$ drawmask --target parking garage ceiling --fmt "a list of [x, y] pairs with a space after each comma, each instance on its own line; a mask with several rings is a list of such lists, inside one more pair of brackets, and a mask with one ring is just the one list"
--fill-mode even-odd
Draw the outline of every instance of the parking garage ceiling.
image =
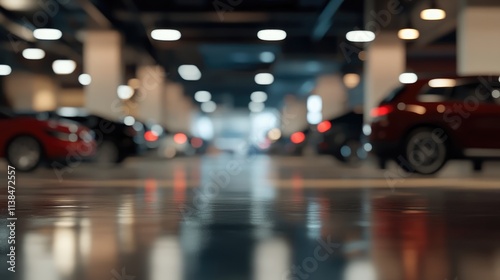
[[[60, 77], [62, 86], [69, 87], [78, 87], [77, 77], [82, 71], [82, 53], [85, 30], [115, 28], [122, 32], [125, 42], [124, 61], [127, 67], [127, 78], [132, 78], [136, 65], [149, 57], [167, 70], [169, 79], [184, 83], [187, 94], [193, 95], [198, 90], [209, 90], [215, 96], [244, 96], [245, 101], [251, 92], [264, 89], [270, 93], [270, 102], [279, 101], [286, 94], [307, 94], [318, 75], [345, 69], [346, 62], [338, 46], [345, 41], [346, 32], [364, 26], [364, 0], [358, 0], [209, 0], [179, 0], [167, 1], [145, 0], [64, 0], [54, 1], [0, 0], [0, 12], [2, 47], [1, 59], [15, 68], [51, 74], [51, 60], [62, 58], [71, 58], [78, 62], [78, 67], [74, 74]], [[422, 43], [410, 43], [418, 46], [412, 50], [417, 55], [425, 54], [425, 48], [445, 37], [445, 45], [454, 45], [453, 36], [456, 24], [451, 22], [444, 31]], [[36, 41], [30, 33], [34, 28], [51, 27], [59, 29], [64, 33], [62, 39], [57, 41]], [[173, 42], [154, 41], [149, 33], [156, 28], [170, 28], [180, 30], [183, 39]], [[184, 81], [178, 76], [177, 67], [182, 64], [196, 64], [203, 73], [202, 79], [195, 82]], [[263, 42], [256, 37], [257, 32], [265, 28], [279, 28], [287, 31], [287, 39], [279, 42]], [[40, 61], [28, 61], [22, 58], [20, 50], [30, 46], [35, 46], [46, 50], [47, 58]], [[255, 73], [272, 72], [276, 79], [273, 85], [264, 87], [254, 84]], [[405, 4], [405, 11], [386, 28], [399, 28], [415, 4]], [[358, 72], [361, 67], [361, 61], [351, 61], [348, 68]], [[262, 59], [262, 53], [273, 53], [274, 59]], [[386, 1], [378, 1], [377, 6], [383, 6]]]

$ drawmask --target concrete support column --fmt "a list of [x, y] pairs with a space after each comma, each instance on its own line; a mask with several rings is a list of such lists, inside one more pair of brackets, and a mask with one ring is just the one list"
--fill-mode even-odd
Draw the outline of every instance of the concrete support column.
[[303, 130], [308, 126], [307, 119], [307, 112], [306, 101], [297, 99], [294, 95], [287, 95], [284, 100], [284, 106], [281, 113], [281, 128], [283, 136], [290, 136], [292, 133]]
[[121, 107], [117, 95], [117, 87], [123, 83], [123, 77], [124, 69], [122, 55], [122, 39], [120, 33], [116, 31], [109, 30], [105, 31], [87, 31], [85, 35], [85, 39], [83, 51], [84, 68], [84, 72], [90, 74], [92, 78], [92, 83], [85, 87], [85, 105], [88, 110], [94, 113], [113, 119], [118, 119], [123, 116], [124, 111]]
[[340, 115], [346, 110], [347, 105], [347, 96], [345, 87], [343, 85], [342, 78], [337, 74], [332, 75], [325, 75], [318, 78], [316, 83], [316, 87], [313, 92], [313, 94], [318, 95], [322, 98], [322, 112], [323, 120], [327, 120]]
[[142, 120], [150, 120], [159, 123], [164, 121], [163, 113], [165, 92], [165, 72], [163, 68], [159, 66], [140, 66], [137, 71], [137, 76], [141, 83], [136, 101], [138, 104], [137, 116]]
[[183, 131], [190, 132], [191, 128], [193, 113], [193, 105], [189, 97], [184, 96], [184, 89], [182, 85], [178, 83], [167, 82], [165, 85], [165, 93], [164, 104], [165, 112], [163, 120], [163, 124], [171, 131]]
[[367, 59], [365, 63], [364, 72], [365, 77], [364, 92], [365, 97], [364, 110], [365, 121], [369, 122], [371, 120], [370, 113], [371, 109], [377, 106], [381, 100], [387, 96], [393, 89], [400, 85], [399, 80], [399, 75], [405, 71], [406, 50], [404, 42], [400, 40], [395, 32], [382, 32], [377, 35], [375, 40], [370, 44], [366, 50], [367, 54]]
[[5, 78], [5, 92], [6, 96], [14, 110], [35, 111], [45, 111], [54, 110], [57, 105], [57, 96], [59, 89], [58, 85], [51, 77], [25, 72], [15, 72]]
[[494, 23], [498, 22], [498, 16], [500, 13], [500, 4], [495, 4], [483, 5], [485, 1], [473, 0], [460, 0], [457, 31], [457, 58], [458, 74], [463, 75], [496, 75], [500, 74], [500, 57], [498, 54], [498, 47], [500, 43], [500, 34], [498, 31], [498, 26]]

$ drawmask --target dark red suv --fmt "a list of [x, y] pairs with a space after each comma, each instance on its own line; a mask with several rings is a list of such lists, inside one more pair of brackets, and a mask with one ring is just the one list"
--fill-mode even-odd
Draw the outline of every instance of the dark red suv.
[[473, 77], [426, 79], [420, 80], [413, 84], [400, 87], [390, 94], [378, 107], [373, 109], [371, 113], [373, 120], [371, 127], [370, 142], [382, 168], [385, 168], [387, 160], [395, 160], [401, 167], [410, 172], [425, 174], [432, 174], [441, 169], [449, 159], [471, 159], [475, 170], [481, 170], [483, 161], [493, 159], [500, 159], [500, 83], [497, 77]]

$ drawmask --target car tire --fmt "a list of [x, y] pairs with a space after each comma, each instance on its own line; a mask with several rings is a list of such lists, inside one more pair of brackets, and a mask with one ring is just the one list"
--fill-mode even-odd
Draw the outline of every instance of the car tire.
[[101, 143], [97, 148], [96, 155], [94, 159], [97, 165], [105, 167], [113, 166], [119, 163], [123, 160], [120, 155], [120, 152], [116, 144], [111, 141], [106, 140]]
[[9, 164], [14, 167], [19, 171], [23, 172], [27, 172], [31, 171], [35, 169], [39, 166], [43, 159], [43, 151], [42, 146], [37, 139], [30, 136], [18, 136], [10, 141], [6, 148], [6, 158]]
[[446, 142], [436, 138], [432, 128], [420, 128], [412, 131], [408, 136], [403, 149], [403, 161], [398, 161], [398, 163], [405, 171], [428, 175], [438, 172], [446, 163], [448, 159], [448, 146]]

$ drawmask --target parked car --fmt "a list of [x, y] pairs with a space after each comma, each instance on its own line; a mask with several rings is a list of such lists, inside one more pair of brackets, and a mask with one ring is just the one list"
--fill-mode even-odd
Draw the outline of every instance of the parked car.
[[30, 171], [36, 169], [43, 161], [57, 161], [64, 162], [68, 161], [68, 157], [72, 157], [85, 158], [93, 156], [95, 152], [96, 144], [91, 134], [90, 130], [74, 122], [57, 120], [39, 120], [35, 118], [26, 116], [18, 116], [5, 110], [0, 110], [0, 129], [2, 132], [0, 135], [0, 157], [6, 158], [9, 164], [16, 168], [19, 171]]
[[308, 142], [308, 138], [310, 134], [310, 129], [309, 127], [299, 131], [297, 131], [288, 136], [281, 136], [277, 139], [271, 139], [269, 133], [267, 137], [271, 140], [271, 144], [268, 150], [268, 154], [282, 155], [286, 155], [301, 156], [303, 155]]
[[88, 113], [86, 110], [79, 108], [63, 107], [55, 111], [36, 113], [22, 113], [25, 115], [32, 115], [39, 119], [71, 120], [87, 127], [93, 131], [97, 145], [97, 150], [93, 160], [100, 164], [107, 165], [117, 164], [122, 162], [128, 157], [143, 154], [146, 149], [146, 145], [144, 137], [144, 133], [145, 129], [144, 124], [135, 120], [128, 125], [123, 122], [110, 120], [106, 118], [93, 114]]
[[317, 131], [321, 134], [319, 143], [317, 147], [318, 153], [332, 155], [340, 161], [346, 163], [355, 165], [359, 163], [367, 157], [367, 152], [364, 148], [362, 136], [363, 122], [363, 114], [355, 111], [350, 111], [342, 115], [333, 119], [324, 121], [317, 125]]
[[500, 84], [497, 77], [482, 77], [445, 78], [435, 79], [422, 79], [413, 84], [400, 87], [395, 90], [376, 107], [371, 112], [373, 119], [370, 138], [374, 153], [379, 157], [380, 166], [384, 168], [387, 160], [393, 159], [403, 168], [408, 171], [424, 174], [433, 174], [442, 168], [449, 159], [467, 159], [472, 161], [475, 170], [481, 170], [484, 160], [500, 159]]

